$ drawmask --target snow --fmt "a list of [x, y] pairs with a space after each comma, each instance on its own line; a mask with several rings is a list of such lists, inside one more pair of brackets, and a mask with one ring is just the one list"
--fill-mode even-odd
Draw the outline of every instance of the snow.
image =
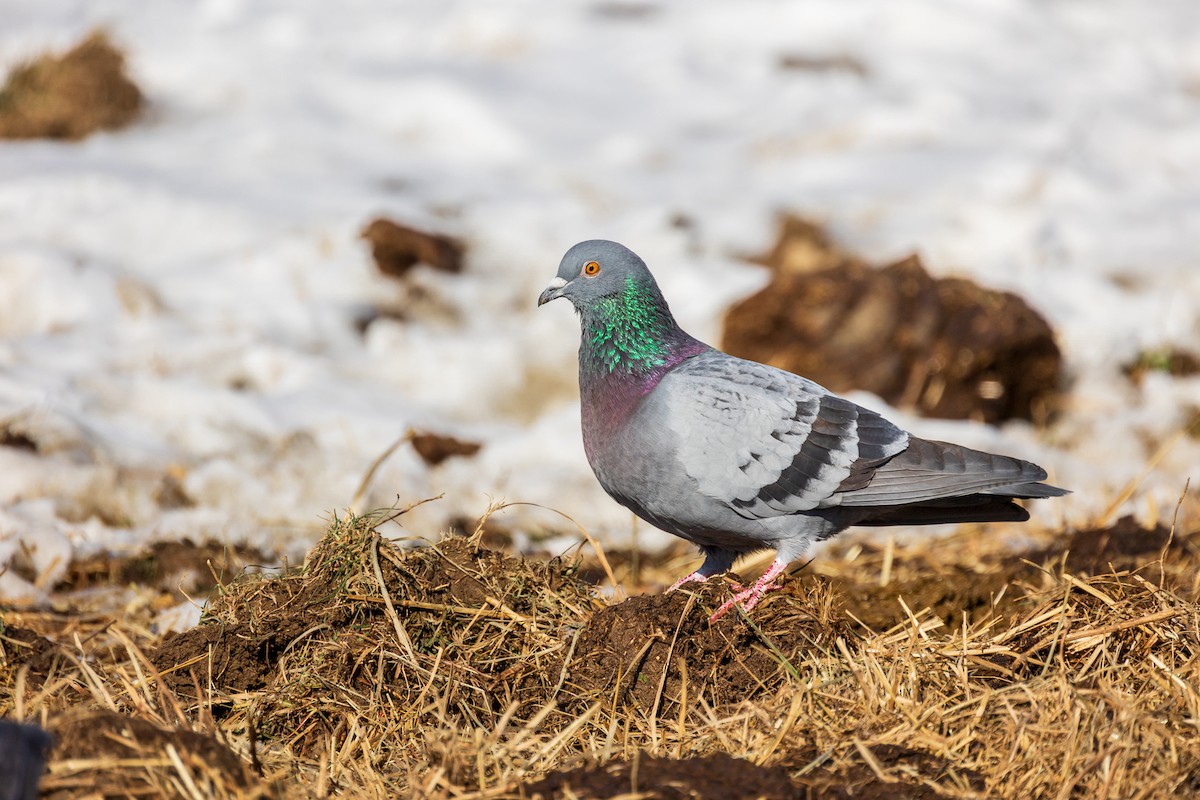
[[[319, 535], [329, 514], [348, 506], [374, 459], [412, 426], [483, 442], [479, 455], [429, 468], [403, 447], [380, 467], [362, 505], [388, 506], [446, 493], [403, 518], [405, 530], [427, 532], [457, 517], [477, 517], [494, 497], [557, 508], [609, 542], [628, 535], [630, 515], [602, 494], [583, 460], [573, 369], [578, 330], [566, 303], [535, 309], [534, 300], [575, 240], [604, 237], [624, 241], [649, 261], [685, 328], [713, 341], [724, 309], [767, 280], [739, 257], [769, 247], [776, 214], [789, 209], [822, 218], [842, 244], [878, 261], [918, 251], [936, 275], [963, 275], [1025, 296], [1058, 330], [1071, 384], [1065, 415], [1045, 432], [1016, 423], [999, 430], [898, 416], [918, 432], [1035, 457], [1076, 493], [1038, 518], [1081, 525], [1101, 512], [1173, 441], [1123, 509], [1144, 514], [1173, 505], [1188, 475], [1200, 477], [1200, 441], [1177, 434], [1200, 404], [1198, 379], [1152, 375], [1135, 388], [1119, 369], [1146, 348], [1200, 349], [1200, 138], [1200, 6], [1190, 0], [822, 2], [348, 2], [210, 0], [140, 4], [70, 0], [6, 5], [0, 35], [0, 68], [73, 43], [96, 25], [110, 30], [151, 107], [135, 127], [74, 143], [0, 142], [0, 416], [39, 444], [39, 452], [0, 446], [0, 510], [8, 543], [35, 535], [85, 551], [177, 537], [230, 539], [298, 557]], [[403, 286], [376, 273], [358, 231], [377, 214], [459, 237], [469, 247], [465, 274], [416, 271]], [[560, 517], [520, 505], [501, 517], [524, 530], [564, 530]], [[161, 502], [165, 476], [174, 475], [194, 505], [175, 508]], [[396, 309], [403, 319], [378, 319], [361, 336], [356, 325], [371, 308]], [[827, 61], [827, 69], [785, 66], [794, 57]]]

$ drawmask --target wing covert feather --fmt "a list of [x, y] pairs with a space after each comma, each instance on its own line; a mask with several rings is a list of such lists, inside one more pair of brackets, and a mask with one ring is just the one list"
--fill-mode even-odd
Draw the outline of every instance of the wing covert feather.
[[726, 504], [742, 517], [763, 518], [797, 513], [839, 503], [837, 494], [869, 483], [874, 467], [905, 449], [909, 435], [875, 413], [833, 395], [812, 381], [763, 365], [715, 353], [689, 360], [663, 378], [656, 393], [667, 404], [666, 419], [677, 440], [682, 466], [704, 494]]

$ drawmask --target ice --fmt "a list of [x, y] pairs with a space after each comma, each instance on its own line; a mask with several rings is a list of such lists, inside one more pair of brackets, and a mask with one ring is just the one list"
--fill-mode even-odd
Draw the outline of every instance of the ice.
[[[1200, 182], [1200, 7], [1188, 0], [1155, 3], [935, 2], [649, 2], [630, 9], [602, 3], [318, 3], [311, 0], [138, 4], [74, 1], [9, 7], [0, 34], [0, 68], [73, 43], [95, 25], [107, 26], [151, 104], [141, 123], [77, 143], [0, 142], [0, 429], [24, 433], [33, 446], [0, 446], [0, 503], [9, 557], [18, 538], [51, 530], [84, 551], [184, 537], [232, 540], [297, 557], [317, 538], [329, 514], [349, 506], [372, 462], [411, 427], [482, 443], [480, 454], [430, 467], [402, 447], [379, 468], [362, 503], [384, 507], [445, 493], [403, 518], [401, 528], [425, 535], [500, 498], [559, 509], [605, 541], [625, 542], [631, 517], [599, 490], [582, 457], [574, 376], [577, 326], [567, 307], [533, 305], [567, 247], [582, 238], [618, 238], [646, 256], [687, 329], [713, 342], [725, 307], [761, 287], [768, 276], [742, 259], [769, 246], [777, 213], [794, 210], [821, 218], [844, 245], [878, 261], [919, 251], [935, 275], [959, 275], [1023, 295], [1054, 324], [1067, 361], [1068, 407], [1048, 430], [900, 418], [916, 431], [1036, 458], [1077, 493], [1036, 512], [1041, 521], [1081, 525], [1107, 510], [1128, 484], [1138, 487], [1121, 509], [1152, 517], [1175, 503], [1189, 474], [1200, 478], [1200, 441], [1180, 433], [1200, 407], [1198, 379], [1150, 374], [1136, 387], [1121, 372], [1143, 350], [1200, 350]], [[469, 248], [463, 275], [417, 269], [400, 284], [376, 273], [358, 231], [378, 214], [459, 237]], [[519, 504], [500, 513], [524, 537], [572, 533], [554, 514]], [[163, 504], [165, 475], [175, 475], [188, 503]]]

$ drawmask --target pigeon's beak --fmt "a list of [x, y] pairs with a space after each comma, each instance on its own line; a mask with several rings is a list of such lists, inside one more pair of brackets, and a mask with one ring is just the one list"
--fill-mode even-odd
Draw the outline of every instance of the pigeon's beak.
[[562, 296], [563, 290], [567, 283], [566, 280], [560, 277], [555, 277], [541, 294], [538, 299], [538, 306], [540, 307], [546, 303]]

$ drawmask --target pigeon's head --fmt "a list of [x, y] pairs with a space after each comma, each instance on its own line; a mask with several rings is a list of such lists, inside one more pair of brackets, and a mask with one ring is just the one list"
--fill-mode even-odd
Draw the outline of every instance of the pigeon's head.
[[658, 295], [657, 286], [645, 263], [633, 252], [619, 243], [603, 240], [589, 240], [577, 244], [568, 250], [561, 261], [557, 275], [538, 298], [538, 306], [561, 297], [567, 297], [579, 311], [590, 308], [601, 300], [627, 292], [631, 283], [643, 288], [653, 295]]

